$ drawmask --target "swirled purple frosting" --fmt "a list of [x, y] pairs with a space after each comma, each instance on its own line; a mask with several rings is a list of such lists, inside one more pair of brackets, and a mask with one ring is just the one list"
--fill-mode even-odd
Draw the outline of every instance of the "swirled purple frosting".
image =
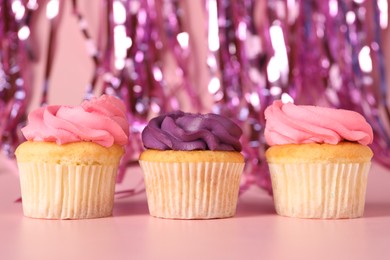
[[241, 128], [231, 120], [223, 116], [211, 113], [207, 114], [195, 114], [178, 111], [168, 114], [159, 116], [151, 119], [145, 128], [142, 133], [142, 141], [146, 149], [167, 150], [180, 150], [184, 151], [197, 150], [228, 151], [241, 151], [242, 148], [239, 139], [242, 134]]

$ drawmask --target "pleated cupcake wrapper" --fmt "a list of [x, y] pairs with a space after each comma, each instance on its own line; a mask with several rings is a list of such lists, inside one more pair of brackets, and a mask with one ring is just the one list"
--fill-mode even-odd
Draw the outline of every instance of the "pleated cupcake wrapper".
[[95, 165], [87, 166], [79, 165], [69, 166], [56, 164], [42, 163], [18, 163], [22, 196], [23, 211], [25, 216], [36, 218], [57, 219], [75, 219], [104, 217], [112, 215], [115, 186], [115, 182], [117, 171], [117, 166], [109, 166]]
[[144, 175], [148, 204], [150, 214], [155, 217], [181, 219], [200, 219], [223, 218], [230, 217], [235, 215], [241, 175], [244, 167], [244, 163], [225, 163], [193, 162], [169, 163], [140, 161]]
[[364, 212], [365, 198], [368, 174], [371, 163], [368, 162], [364, 163], [271, 163], [269, 165], [273, 189], [275, 208], [278, 214], [285, 216], [305, 218], [354, 218], [361, 217]]

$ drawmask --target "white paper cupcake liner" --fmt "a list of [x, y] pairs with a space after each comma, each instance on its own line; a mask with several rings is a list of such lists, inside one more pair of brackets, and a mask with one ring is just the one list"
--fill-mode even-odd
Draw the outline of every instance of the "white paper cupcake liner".
[[18, 163], [22, 197], [23, 211], [25, 216], [36, 218], [57, 219], [76, 219], [106, 217], [112, 215], [115, 186], [115, 182], [117, 171], [117, 166], [89, 165], [91, 166], [79, 165], [70, 166], [50, 163]]
[[235, 216], [241, 175], [244, 167], [244, 163], [230, 163], [192, 162], [172, 163], [139, 161], [144, 175], [148, 204], [150, 215], [163, 218], [186, 219], [200, 219], [223, 218]]
[[275, 209], [279, 215], [304, 218], [355, 218], [360, 217], [364, 214], [365, 197], [368, 174], [371, 162], [364, 163], [269, 163], [274, 197]]

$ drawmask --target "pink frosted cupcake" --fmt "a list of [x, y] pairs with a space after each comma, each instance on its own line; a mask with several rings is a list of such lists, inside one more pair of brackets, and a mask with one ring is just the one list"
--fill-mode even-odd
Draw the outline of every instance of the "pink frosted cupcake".
[[94, 98], [89, 101], [85, 101], [78, 107], [62, 106], [48, 106], [39, 108], [31, 112], [28, 119], [28, 125], [21, 130], [27, 140], [19, 146], [15, 152], [19, 170], [24, 215], [35, 218], [58, 219], [78, 219], [104, 217], [112, 215], [115, 183], [118, 165], [128, 139], [128, 131], [129, 127], [126, 118], [126, 110], [124, 104], [118, 99], [112, 96], [104, 95], [99, 98]]
[[373, 142], [373, 130], [363, 117], [356, 112], [345, 110], [311, 106], [297, 106], [291, 103], [284, 104], [280, 101], [276, 101], [265, 110], [266, 123], [265, 136], [267, 142], [271, 147], [265, 152], [270, 171], [274, 197], [274, 202], [277, 213], [285, 216], [307, 218], [352, 218], [361, 217], [364, 212], [365, 196], [368, 174], [373, 154], [371, 150], [367, 145]]

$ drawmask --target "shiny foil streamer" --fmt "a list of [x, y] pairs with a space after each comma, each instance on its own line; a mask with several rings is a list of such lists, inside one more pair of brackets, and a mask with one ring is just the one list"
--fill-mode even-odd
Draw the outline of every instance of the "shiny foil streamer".
[[33, 61], [34, 57], [31, 51], [30, 32], [32, 22], [31, 15], [36, 6], [30, 5], [26, 5], [25, 1], [13, 1], [1, 0], [0, 3], [0, 134], [1, 136], [0, 145], [2, 149], [9, 157], [13, 157], [14, 151], [16, 147], [23, 139], [20, 129], [25, 123], [26, 119], [26, 109], [31, 96], [31, 76], [28, 63]]
[[[140, 133], [150, 117], [173, 110], [184, 109], [194, 112], [213, 112], [225, 115], [236, 121], [244, 131], [242, 139], [246, 163], [241, 192], [255, 184], [271, 193], [271, 185], [264, 153], [267, 148], [263, 135], [265, 123], [264, 110], [274, 100], [293, 101], [297, 104], [310, 104], [355, 110], [365, 116], [374, 129], [375, 138], [372, 147], [377, 161], [389, 168], [390, 139], [389, 134], [390, 116], [381, 33], [385, 19], [383, 1], [353, 0], [266, 0], [202, 0], [204, 16], [207, 20], [202, 28], [207, 41], [196, 41], [196, 34], [190, 30], [188, 19], [192, 14], [188, 6], [194, 2], [174, 0], [101, 0], [98, 39], [92, 38], [88, 28], [88, 23], [79, 8], [79, 1], [72, 0], [72, 12], [79, 23], [80, 31], [84, 37], [94, 66], [90, 82], [85, 91], [85, 98], [102, 93], [114, 94], [122, 98], [127, 106], [130, 125], [130, 141], [121, 165], [118, 182], [123, 180], [128, 166], [137, 163], [138, 155], [143, 149]], [[31, 67], [27, 64], [34, 59], [35, 52], [30, 42], [30, 34], [36, 34], [32, 16], [38, 8], [47, 8], [46, 16], [49, 21], [49, 37], [43, 84], [41, 90], [41, 104], [51, 103], [46, 97], [50, 87], [51, 71], [57, 50], [55, 42], [63, 9], [63, 1], [52, 0], [40, 1], [0, 0], [0, 120], [1, 146], [12, 158], [14, 149], [23, 140], [19, 129], [25, 124], [27, 106], [31, 95]], [[143, 192], [141, 183], [135, 189], [119, 192], [121, 196]], [[197, 86], [198, 75], [207, 75], [207, 86]], [[195, 44], [206, 44], [207, 54], [203, 57], [199, 51]], [[205, 96], [212, 97], [212, 106], [207, 106]], [[202, 68], [208, 69], [207, 73], [200, 73]]]
[[217, 4], [218, 15], [219, 47], [216, 55], [219, 59], [218, 62], [221, 73], [221, 87], [214, 94], [216, 102], [214, 106], [214, 111], [234, 119], [241, 127], [245, 131], [241, 140], [243, 144], [243, 152], [246, 158], [246, 164], [245, 173], [242, 178], [242, 182], [241, 193], [254, 183], [271, 192], [271, 186], [264, 154], [265, 147], [263, 138], [264, 122], [263, 111], [268, 104], [266, 96], [268, 96], [269, 91], [265, 80], [265, 55], [260, 50], [261, 39], [258, 35], [256, 26], [254, 22], [255, 6], [255, 1], [234, 1], [220, 0], [216, 2]]

